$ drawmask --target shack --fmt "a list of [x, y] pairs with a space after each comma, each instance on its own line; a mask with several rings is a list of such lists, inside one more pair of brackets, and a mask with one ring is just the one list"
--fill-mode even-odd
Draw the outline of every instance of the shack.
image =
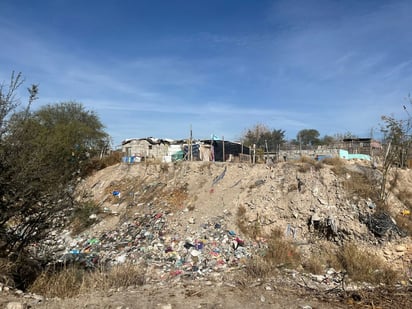
[[208, 139], [210, 140], [200, 140], [205, 146], [202, 148], [207, 149], [209, 144], [210, 150], [210, 155], [211, 161], [225, 162], [232, 158], [237, 161], [243, 155], [250, 155], [250, 151], [249, 147], [247, 147], [240, 143], [227, 141], [218, 140], [214, 140]]
[[137, 162], [148, 159], [157, 159], [161, 160], [164, 156], [168, 155], [168, 151], [171, 141], [167, 140], [150, 137], [145, 138], [136, 138], [124, 140], [122, 143], [122, 151], [127, 159], [127, 162]]

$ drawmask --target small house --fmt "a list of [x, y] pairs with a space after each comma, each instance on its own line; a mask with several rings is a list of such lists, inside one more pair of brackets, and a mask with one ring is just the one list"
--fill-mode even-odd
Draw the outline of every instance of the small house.
[[122, 143], [122, 151], [127, 158], [135, 158], [133, 159], [129, 159], [128, 162], [132, 162], [130, 160], [137, 162], [148, 159], [162, 159], [163, 157], [168, 155], [168, 153], [170, 142], [169, 140], [159, 139], [151, 137], [145, 138], [137, 138], [124, 140]]

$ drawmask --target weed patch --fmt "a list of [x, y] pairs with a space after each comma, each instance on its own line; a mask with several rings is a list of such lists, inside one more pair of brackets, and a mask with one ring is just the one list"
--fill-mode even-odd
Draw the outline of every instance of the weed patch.
[[252, 239], [256, 239], [256, 237], [260, 236], [262, 232], [261, 227], [259, 222], [259, 218], [258, 218], [250, 223], [246, 215], [246, 210], [245, 206], [242, 205], [238, 207], [236, 221], [240, 231], [245, 235], [251, 237]]
[[117, 265], [106, 271], [101, 270], [97, 270], [93, 272], [86, 271], [77, 267], [73, 266], [65, 268], [59, 271], [49, 271], [41, 274], [30, 287], [31, 292], [43, 295], [47, 297], [53, 297], [68, 298], [98, 290], [103, 291], [108, 291], [109, 289], [122, 287], [143, 285], [145, 282], [145, 268], [141, 265], [126, 263], [128, 264]]
[[271, 232], [268, 238], [268, 247], [266, 252], [263, 258], [272, 265], [277, 267], [284, 266], [289, 267], [293, 267], [297, 266], [300, 262], [301, 258], [300, 254], [293, 243], [283, 237], [283, 232], [279, 230], [275, 230]]
[[374, 284], [384, 283], [387, 284], [394, 284], [398, 278], [398, 273], [385, 264], [380, 258], [371, 254], [365, 250], [360, 249], [355, 243], [347, 243], [338, 253], [338, 259], [350, 278], [355, 281], [359, 281], [368, 282]]
[[366, 199], [371, 198], [375, 203], [380, 199], [378, 198], [379, 194], [376, 185], [370, 181], [370, 179], [365, 175], [361, 173], [355, 172], [349, 172], [350, 177], [345, 180], [344, 184], [346, 191], [349, 195], [355, 195], [361, 198]]

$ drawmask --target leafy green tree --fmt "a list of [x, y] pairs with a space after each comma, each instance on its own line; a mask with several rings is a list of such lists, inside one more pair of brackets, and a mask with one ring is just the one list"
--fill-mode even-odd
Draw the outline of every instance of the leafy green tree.
[[319, 136], [321, 135], [320, 134], [317, 130], [313, 129], [302, 129], [304, 130], [300, 130], [297, 134], [297, 142], [301, 144], [303, 146], [312, 146], [319, 145], [320, 141]]
[[283, 145], [285, 142], [285, 130], [275, 130], [277, 129], [270, 130], [266, 125], [260, 124], [256, 124], [251, 128], [246, 131], [241, 139], [244, 144], [248, 146], [256, 145], [257, 149], [260, 149], [264, 151], [276, 151], [279, 145]]
[[104, 127], [95, 113], [87, 110], [79, 103], [71, 102], [45, 106], [34, 112], [30, 111], [30, 105], [36, 100], [38, 93], [37, 85], [29, 88], [29, 101], [27, 107], [23, 110], [16, 110], [20, 106], [14, 96], [15, 92], [21, 84], [21, 75], [13, 76], [10, 85], [1, 87], [6, 92], [0, 92], [1, 106], [0, 110], [5, 111], [0, 119], [3, 133], [0, 137], [0, 197], [0, 255], [8, 255], [12, 252], [20, 254], [31, 244], [44, 238], [52, 227], [57, 228], [65, 223], [66, 217], [64, 212], [70, 212], [75, 204], [73, 197], [74, 188], [92, 156], [99, 153], [103, 147], [107, 146], [108, 136], [104, 131]]

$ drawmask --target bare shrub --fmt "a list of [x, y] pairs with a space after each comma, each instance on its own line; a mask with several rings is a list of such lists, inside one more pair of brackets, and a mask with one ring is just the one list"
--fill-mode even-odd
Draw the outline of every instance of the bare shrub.
[[400, 275], [384, 263], [379, 257], [372, 255], [368, 252], [359, 248], [355, 243], [347, 243], [338, 253], [338, 259], [350, 278], [355, 281], [359, 281], [368, 282], [374, 284], [384, 283], [387, 284], [394, 284]]
[[272, 268], [270, 264], [268, 261], [258, 256], [252, 258], [248, 260], [245, 266], [245, 273], [248, 278], [264, 278], [271, 274]]
[[264, 257], [266, 261], [275, 266], [288, 266], [292, 267], [297, 266], [300, 262], [301, 258], [300, 254], [292, 242], [288, 240], [283, 237], [283, 232], [279, 230], [273, 230], [269, 236], [268, 243], [268, 247], [266, 253]]
[[58, 272], [45, 272], [38, 276], [37, 278], [31, 286], [29, 290], [34, 293], [40, 294], [49, 297], [57, 297], [64, 298], [73, 297], [79, 294], [85, 274], [85, 271], [73, 266], [64, 269]]
[[245, 278], [241, 277], [247, 282], [247, 278], [265, 278], [272, 275], [280, 267], [294, 267], [298, 265], [301, 259], [300, 254], [294, 245], [288, 240], [283, 237], [283, 233], [278, 230], [274, 230], [268, 237], [267, 248], [263, 251], [262, 256], [256, 256], [248, 260], [244, 269], [245, 270], [244, 274]]
[[248, 236], [254, 239], [259, 236], [262, 234], [261, 227], [259, 220], [258, 216], [255, 221], [249, 222], [249, 221], [246, 215], [246, 209], [244, 205], [238, 206], [236, 222], [239, 229], [243, 234]]

